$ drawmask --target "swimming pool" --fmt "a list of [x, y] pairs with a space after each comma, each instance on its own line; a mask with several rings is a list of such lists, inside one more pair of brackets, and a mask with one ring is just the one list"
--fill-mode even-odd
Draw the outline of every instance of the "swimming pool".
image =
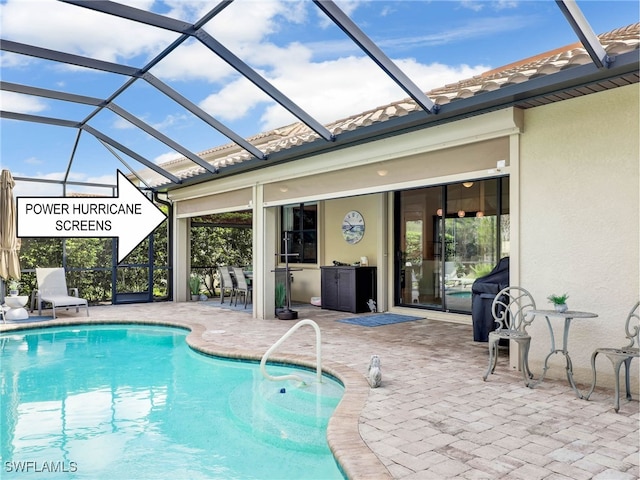
[[[320, 384], [315, 383], [315, 373], [302, 371], [302, 376], [309, 379], [309, 387], [301, 388], [291, 382], [270, 382], [263, 378], [256, 363], [213, 358], [193, 351], [185, 342], [187, 331], [168, 327], [125, 325], [93, 325], [29, 330], [2, 334], [1, 436], [2, 478], [80, 478], [265, 479], [344, 479], [327, 445], [326, 428], [328, 420], [343, 395], [343, 385], [328, 377]], [[291, 373], [291, 367], [269, 365], [269, 373], [276, 375]]]

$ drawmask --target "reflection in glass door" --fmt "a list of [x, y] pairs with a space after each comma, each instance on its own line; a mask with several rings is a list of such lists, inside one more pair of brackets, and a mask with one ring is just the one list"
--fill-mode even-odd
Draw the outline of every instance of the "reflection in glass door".
[[437, 307], [441, 306], [441, 300], [438, 290], [437, 279], [439, 251], [439, 243], [434, 238], [435, 229], [431, 212], [438, 210], [442, 204], [442, 192], [440, 188], [410, 190], [399, 192], [401, 205], [400, 212], [400, 228], [396, 229], [400, 237], [398, 241], [401, 245], [397, 252], [397, 269], [400, 279], [396, 291], [399, 304], [416, 306], [425, 305]]
[[396, 197], [396, 221], [398, 226], [396, 240], [397, 303], [404, 306], [411, 306], [465, 313], [471, 313], [471, 287], [475, 279], [488, 273], [509, 250], [508, 177], [475, 181], [397, 192]]

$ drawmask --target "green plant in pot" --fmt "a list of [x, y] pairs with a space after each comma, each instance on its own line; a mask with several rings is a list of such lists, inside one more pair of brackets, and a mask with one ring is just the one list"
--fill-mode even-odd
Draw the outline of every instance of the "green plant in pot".
[[191, 273], [189, 280], [189, 288], [191, 295], [191, 299], [196, 302], [199, 298], [201, 287], [201, 280], [199, 276]]
[[20, 284], [16, 279], [9, 279], [7, 284], [8, 286], [10, 296], [16, 296], [19, 294], [19, 290]]
[[552, 294], [547, 297], [548, 301], [553, 304], [556, 311], [561, 313], [567, 311], [568, 307], [567, 306], [566, 301], [569, 297], [567, 293], [560, 295]]

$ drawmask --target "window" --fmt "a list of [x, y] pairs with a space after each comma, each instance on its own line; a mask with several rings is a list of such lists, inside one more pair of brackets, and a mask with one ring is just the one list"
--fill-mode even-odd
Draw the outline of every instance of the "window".
[[[303, 203], [283, 206], [281, 210], [281, 262], [285, 262], [284, 252], [288, 249], [288, 254], [297, 256], [289, 256], [289, 263], [317, 263], [317, 203]], [[285, 239], [288, 239], [288, 246], [285, 248]]]

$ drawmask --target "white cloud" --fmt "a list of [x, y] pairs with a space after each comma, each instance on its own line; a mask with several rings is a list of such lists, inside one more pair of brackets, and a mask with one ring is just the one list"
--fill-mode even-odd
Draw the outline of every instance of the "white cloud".
[[30, 165], [40, 165], [46, 163], [36, 157], [30, 157], [28, 158], [23, 160], [24, 163]]
[[112, 124], [112, 127], [117, 130], [131, 130], [137, 128], [137, 127], [130, 122], [124, 118], [119, 116], [116, 116]]
[[189, 117], [185, 114], [179, 113], [181, 114], [170, 114], [165, 117], [161, 122], [154, 123], [150, 126], [160, 131], [163, 131], [174, 126], [181, 126], [189, 121]]
[[183, 81], [202, 80], [208, 82], [221, 82], [236, 72], [231, 67], [213, 52], [201, 43], [197, 41], [188, 41], [173, 51], [161, 62], [151, 70], [151, 73], [164, 80], [169, 81]]
[[477, 12], [482, 10], [486, 7], [490, 8], [497, 11], [498, 10], [509, 9], [518, 7], [519, 1], [517, 0], [496, 0], [492, 1], [480, 0], [461, 0], [461, 4], [463, 7]]
[[182, 155], [175, 152], [168, 152], [154, 158], [153, 163], [160, 165], [167, 162], [180, 158], [182, 158]]
[[[393, 82], [367, 57], [349, 57], [337, 60], [317, 63], [290, 63], [278, 66], [277, 77], [271, 79], [273, 84], [312, 116], [322, 123], [326, 123], [374, 108], [409, 96]], [[224, 88], [201, 103], [201, 107], [223, 121], [237, 120], [256, 108], [260, 103], [269, 104], [260, 118], [262, 129], [268, 130], [290, 123], [295, 120], [284, 108], [274, 104], [245, 79], [230, 83]], [[424, 91], [487, 71], [487, 66], [449, 66], [441, 64], [423, 65], [411, 59], [397, 60], [397, 65]]]
[[[162, 30], [75, 6], [51, 0], [8, 0], [0, 6], [0, 16], [2, 20], [3, 38], [43, 47], [97, 58], [107, 61], [115, 61], [132, 58], [142, 54], [148, 56], [156, 53], [161, 46], [168, 43], [175, 35]], [[139, 8], [146, 8], [152, 4], [152, 0], [128, 2]]]
[[47, 103], [40, 98], [6, 91], [0, 91], [0, 109], [7, 111], [20, 113], [33, 114], [40, 113], [48, 109]]
[[472, 10], [476, 12], [481, 11], [484, 7], [486, 3], [487, 2], [476, 0], [463, 0], [459, 3], [465, 8]]

